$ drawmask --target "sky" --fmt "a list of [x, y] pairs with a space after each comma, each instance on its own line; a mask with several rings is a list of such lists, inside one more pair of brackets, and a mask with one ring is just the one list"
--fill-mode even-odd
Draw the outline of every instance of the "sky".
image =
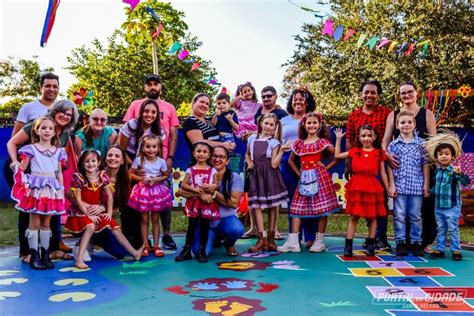
[[[210, 60], [218, 73], [216, 79], [233, 92], [238, 85], [247, 81], [251, 81], [259, 92], [265, 85], [272, 85], [282, 92], [284, 69], [283, 65], [293, 54], [296, 43], [293, 36], [301, 33], [301, 28], [304, 23], [315, 23], [319, 21], [312, 14], [301, 9], [286, 0], [176, 0], [170, 1], [174, 8], [184, 12], [185, 16], [184, 21], [189, 25], [189, 31], [204, 44], [196, 53], [206, 60]], [[68, 72], [66, 57], [71, 55], [72, 50], [83, 45], [89, 45], [94, 38], [98, 38], [103, 43], [125, 19], [124, 8], [128, 6], [120, 0], [62, 0], [58, 9], [54, 26], [45, 49], [40, 46], [40, 39], [49, 0], [0, 0], [0, 60], [4, 60], [9, 56], [28, 59], [36, 55], [42, 67], [52, 66], [60, 77], [60, 89], [63, 94], [76, 79]], [[322, 11], [329, 9], [318, 4], [316, 0], [295, 1], [299, 5]]]

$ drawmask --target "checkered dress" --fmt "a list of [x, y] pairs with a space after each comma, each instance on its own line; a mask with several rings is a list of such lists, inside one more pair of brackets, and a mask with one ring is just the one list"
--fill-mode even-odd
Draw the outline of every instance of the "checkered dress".
[[423, 165], [427, 164], [426, 156], [426, 152], [423, 146], [424, 140], [416, 136], [409, 142], [406, 144], [400, 136], [390, 143], [387, 149], [387, 152], [397, 157], [400, 163], [400, 167], [396, 169], [393, 169], [393, 174], [396, 188], [398, 194], [411, 195], [423, 195], [423, 187], [424, 183], [423, 174]]
[[301, 140], [297, 140], [293, 145], [293, 152], [300, 157], [301, 165], [303, 170], [307, 170], [312, 169], [316, 170], [318, 181], [318, 191], [316, 195], [312, 196], [301, 196], [297, 187], [290, 209], [290, 217], [312, 218], [324, 216], [339, 210], [340, 206], [338, 202], [334, 185], [327, 169], [319, 164], [323, 150], [330, 145], [329, 141], [325, 139], [320, 139], [315, 142], [310, 144], [306, 144]]

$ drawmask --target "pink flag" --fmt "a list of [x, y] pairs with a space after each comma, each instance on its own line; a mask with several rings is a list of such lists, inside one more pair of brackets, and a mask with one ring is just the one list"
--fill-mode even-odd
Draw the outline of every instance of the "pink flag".
[[333, 28], [334, 22], [330, 21], [332, 20], [327, 19], [323, 28], [322, 33], [323, 37], [326, 34], [330, 35], [328, 36], [333, 36], [334, 32]]
[[200, 63], [194, 63], [191, 68], [191, 71], [193, 71], [199, 68], [201, 65]]
[[159, 37], [159, 36], [161, 32], [164, 28], [161, 22], [159, 22], [159, 24], [157, 28], [155, 33], [152, 36], [152, 38]]
[[348, 40], [351, 36], [355, 34], [356, 31], [354, 29], [350, 28], [349, 28], [346, 33], [343, 39], [343, 41], [344, 41]]
[[189, 54], [190, 53], [186, 50], [184, 49], [178, 54], [178, 57], [180, 60], [184, 60]]

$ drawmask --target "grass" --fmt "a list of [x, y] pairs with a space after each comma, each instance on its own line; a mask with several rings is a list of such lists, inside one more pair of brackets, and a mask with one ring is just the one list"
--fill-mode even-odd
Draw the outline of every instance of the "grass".
[[[17, 244], [17, 227], [18, 211], [10, 204], [4, 203], [0, 205], [0, 247], [9, 246], [13, 246]], [[328, 220], [327, 233], [332, 234], [345, 235], [347, 230], [348, 216], [343, 214], [335, 214], [330, 216]], [[187, 226], [187, 219], [180, 210], [178, 210], [173, 212], [172, 219], [172, 229], [173, 233], [185, 233]], [[465, 243], [474, 244], [474, 226], [469, 226], [465, 225], [460, 228], [461, 234], [461, 240]], [[278, 221], [278, 227], [281, 232], [288, 232], [288, 223], [287, 214], [280, 214]], [[361, 219], [359, 222], [357, 229], [358, 235], [363, 236], [367, 234], [367, 228], [365, 220]], [[392, 216], [389, 216], [388, 229], [389, 237], [393, 237], [393, 221]]]

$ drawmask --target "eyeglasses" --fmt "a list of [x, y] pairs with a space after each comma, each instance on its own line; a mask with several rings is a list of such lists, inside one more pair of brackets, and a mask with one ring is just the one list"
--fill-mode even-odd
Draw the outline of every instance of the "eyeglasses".
[[104, 118], [91, 117], [91, 118], [94, 122], [98, 122], [103, 123], [107, 122], [107, 120], [108, 119]]
[[261, 95], [262, 99], [272, 98], [274, 95], [272, 94], [269, 94], [265, 95]]
[[58, 112], [64, 116], [64, 117], [71, 118], [73, 117], [73, 114], [72, 113], [68, 113], [67, 110], [63, 110]]
[[402, 92], [400, 94], [401, 96], [412, 95], [414, 94], [415, 90], [408, 90], [410, 91]]
[[219, 159], [223, 160], [228, 158], [228, 156], [226, 155], [212, 155], [211, 158], [214, 159]]

